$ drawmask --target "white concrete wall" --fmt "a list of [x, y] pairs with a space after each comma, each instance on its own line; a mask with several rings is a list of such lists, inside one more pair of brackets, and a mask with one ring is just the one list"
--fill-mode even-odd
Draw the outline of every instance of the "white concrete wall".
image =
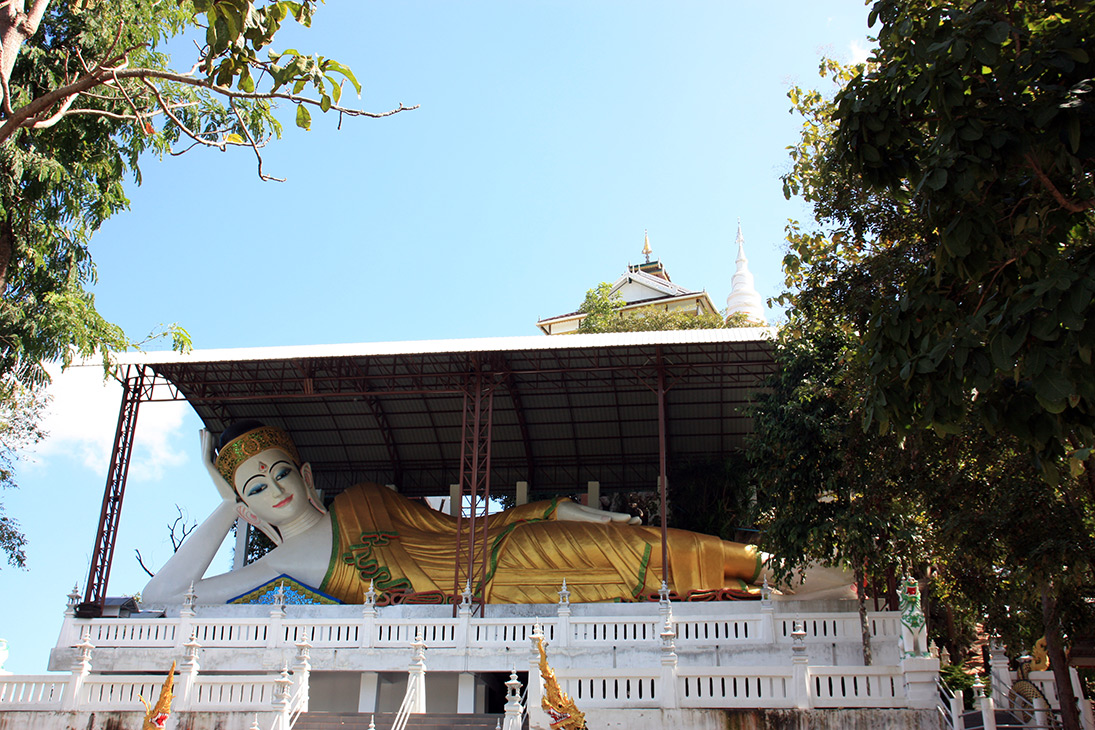
[[309, 679], [309, 711], [326, 712], [357, 712], [361, 686], [359, 672], [311, 671]]

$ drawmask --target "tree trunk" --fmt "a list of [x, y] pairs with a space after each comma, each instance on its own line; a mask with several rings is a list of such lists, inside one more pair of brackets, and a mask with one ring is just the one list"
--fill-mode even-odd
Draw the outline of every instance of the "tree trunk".
[[0, 297], [1, 299], [6, 291], [7, 272], [14, 248], [14, 232], [11, 220], [10, 206], [6, 206], [9, 212], [6, 217], [0, 219]]
[[1062, 642], [1061, 629], [1056, 597], [1053, 593], [1052, 581], [1044, 578], [1041, 582], [1041, 593], [1043, 620], [1048, 653], [1061, 709], [1061, 719], [1063, 730], [1082, 730], [1076, 698], [1072, 687], [1070, 674]]
[[867, 614], [865, 591], [866, 583], [862, 568], [857, 567], [854, 572], [856, 582], [858, 610], [862, 634], [862, 641], [864, 666], [871, 666], [873, 661], [872, 657], [870, 629]]

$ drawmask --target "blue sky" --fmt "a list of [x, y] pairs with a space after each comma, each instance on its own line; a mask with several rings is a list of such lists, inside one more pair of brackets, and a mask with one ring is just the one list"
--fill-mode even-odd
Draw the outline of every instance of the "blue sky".
[[[360, 106], [377, 112], [403, 103], [421, 108], [381, 120], [331, 118], [315, 115], [310, 133], [293, 128], [291, 110], [283, 110], [285, 137], [264, 149], [265, 169], [287, 183], [260, 183], [253, 155], [199, 150], [178, 158], [145, 161], [143, 185], [131, 192], [132, 210], [109, 221], [93, 241], [99, 310], [137, 339], [167, 321], [184, 324], [198, 349], [536, 334], [536, 319], [575, 310], [587, 290], [640, 260], [644, 229], [676, 284], [707, 291], [721, 307], [730, 291], [737, 221], [741, 220], [752, 270], [763, 298], [779, 293], [785, 221], [806, 216], [800, 203], [784, 201], [779, 180], [799, 127], [785, 94], [792, 83], [815, 87], [823, 54], [845, 61], [865, 56], [867, 7], [857, 0], [768, 4], [732, 2], [373, 2], [329, 0], [308, 32], [294, 30], [280, 45], [334, 57], [352, 66], [364, 86]], [[20, 520], [27, 537], [28, 570], [0, 567], [0, 636], [10, 642], [7, 672], [42, 673], [60, 627], [66, 592], [86, 581], [118, 406], [118, 392], [93, 369], [79, 369], [56, 379], [50, 438], [20, 469], [21, 489], [0, 495], [8, 514]], [[109, 593], [139, 592], [145, 582], [133, 549], [157, 567], [170, 555], [166, 526], [179, 504], [194, 521], [206, 517], [218, 499], [197, 459], [199, 422], [184, 404], [149, 404], [142, 407]], [[228, 569], [225, 556], [212, 569]]]

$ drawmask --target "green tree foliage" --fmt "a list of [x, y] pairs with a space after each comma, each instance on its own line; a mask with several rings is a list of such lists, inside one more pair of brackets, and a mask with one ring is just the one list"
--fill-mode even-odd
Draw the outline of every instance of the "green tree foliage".
[[[877, 0], [871, 17], [880, 21], [879, 48], [867, 67], [847, 70], [823, 63], [823, 74], [836, 75], [836, 99], [794, 89], [791, 97], [806, 120], [784, 191], [802, 196], [814, 207], [817, 227], [790, 226], [785, 272], [792, 290], [783, 300], [793, 306], [809, 305], [832, 321], [842, 321], [856, 344], [851, 360], [863, 378], [860, 414], [865, 428], [900, 435], [920, 453], [922, 471], [936, 475], [918, 486], [918, 503], [928, 516], [941, 566], [941, 595], [974, 600], [1001, 631], [1019, 632], [1022, 617], [1039, 617], [1062, 692], [1072, 695], [1064, 669], [1063, 638], [1090, 627], [1090, 609], [1077, 600], [1095, 585], [1089, 559], [1095, 497], [1090, 467], [1095, 379], [1089, 375], [1094, 326], [1087, 320], [1095, 287], [1092, 222], [1091, 61], [1093, 3], [937, 2], [926, 0]], [[1066, 726], [1075, 727], [1075, 706], [1066, 696]], [[926, 427], [940, 438], [931, 449]]]
[[[267, 180], [258, 150], [282, 129], [272, 110], [277, 100], [296, 105], [296, 124], [308, 129], [312, 109], [352, 115], [384, 116], [345, 107], [340, 104], [345, 80], [359, 93], [360, 87], [350, 69], [332, 59], [269, 48], [287, 18], [309, 26], [316, 1], [189, 0], [180, 3], [151, 0], [13, 0], [0, 5], [0, 353], [0, 374], [11, 373], [22, 382], [39, 386], [48, 379], [41, 363], [125, 348], [132, 343], [119, 328], [100, 317], [86, 286], [96, 279], [89, 251], [90, 237], [107, 218], [129, 206], [123, 185], [131, 178], [140, 183], [139, 159], [145, 154], [176, 154], [196, 146], [220, 149], [236, 146], [250, 147], [258, 160], [260, 177]], [[177, 71], [161, 48], [168, 39], [192, 30], [201, 33], [193, 56]], [[185, 330], [171, 329], [176, 348], [189, 345]]]
[[870, 14], [881, 23], [873, 68], [853, 78], [838, 96], [835, 116], [839, 124], [831, 162], [862, 183], [862, 194], [888, 197], [911, 212], [911, 225], [862, 214], [848, 219], [852, 232], [888, 239], [913, 265], [903, 271], [898, 295], [873, 306], [865, 332], [869, 352], [873, 395], [867, 416], [878, 421], [922, 425], [956, 433], [975, 400], [986, 425], [1005, 429], [1040, 455], [1047, 477], [1054, 478], [1063, 457], [1071, 457], [1074, 473], [1090, 455], [1095, 435], [1095, 379], [1090, 378], [1095, 325], [1088, 317], [1095, 291], [1095, 240], [1091, 208], [1095, 205], [1095, 108], [1091, 96], [1095, 65], [1095, 4], [1088, 2], [1000, 2], [945, 3], [922, 0], [878, 0]]
[[716, 313], [698, 314], [684, 310], [671, 311], [659, 310], [652, 307], [629, 312], [619, 311], [627, 304], [618, 294], [612, 292], [610, 283], [602, 282], [596, 288], [588, 290], [579, 311], [588, 314], [579, 323], [578, 333], [600, 333], [704, 329], [714, 329], [730, 327], [745, 327], [764, 326], [749, 320], [745, 314], [736, 313], [726, 318]]
[[[11, 394], [43, 386], [49, 380], [44, 364], [100, 355], [109, 367], [109, 352], [141, 345], [98, 314], [89, 287], [97, 276], [90, 252], [91, 237], [107, 218], [129, 207], [124, 185], [141, 180], [139, 162], [144, 155], [180, 154], [195, 147], [244, 147], [256, 157], [260, 180], [275, 180], [263, 170], [260, 149], [282, 131], [273, 109], [278, 102], [295, 106], [295, 124], [308, 130], [314, 110], [352, 116], [384, 117], [405, 108], [372, 114], [342, 104], [344, 86], [360, 94], [360, 86], [351, 70], [334, 59], [271, 47], [288, 19], [308, 27], [318, 0], [9, 0], [0, 3], [0, 383], [0, 407]], [[161, 50], [169, 38], [192, 35], [193, 54], [177, 63]], [[160, 334], [170, 336], [176, 350], [190, 347], [187, 331], [173, 325]], [[10, 520], [0, 524], [4, 534], [22, 539]]]
[[[10, 379], [0, 384], [0, 489], [15, 487], [14, 472], [15, 463], [23, 451], [39, 441], [44, 436], [39, 426], [41, 413], [48, 403], [48, 398], [44, 392], [24, 387]], [[0, 551], [6, 554], [9, 565], [23, 568], [26, 558], [24, 551], [25, 539], [19, 529], [17, 521], [4, 514], [3, 504], [0, 504]]]

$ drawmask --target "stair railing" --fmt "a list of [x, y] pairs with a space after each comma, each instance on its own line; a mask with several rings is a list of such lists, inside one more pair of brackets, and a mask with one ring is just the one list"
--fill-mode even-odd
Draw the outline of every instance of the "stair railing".
[[413, 658], [408, 673], [408, 684], [406, 692], [393, 724], [392, 730], [405, 730], [411, 714], [422, 714], [425, 710], [425, 644], [422, 640], [421, 630], [416, 628], [415, 639], [412, 645], [414, 649]]

